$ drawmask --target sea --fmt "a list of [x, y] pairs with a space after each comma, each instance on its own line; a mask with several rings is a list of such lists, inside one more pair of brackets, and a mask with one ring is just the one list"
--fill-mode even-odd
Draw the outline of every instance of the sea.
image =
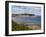
[[30, 23], [35, 23], [36, 25], [36, 23], [40, 24], [41, 22], [41, 16], [36, 16], [24, 17], [18, 17], [14, 16], [16, 17], [11, 17], [15, 19], [12, 19], [17, 22], [21, 22]]

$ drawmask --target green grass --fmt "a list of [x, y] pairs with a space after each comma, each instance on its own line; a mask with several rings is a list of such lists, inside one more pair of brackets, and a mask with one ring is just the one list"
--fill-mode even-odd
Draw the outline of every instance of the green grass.
[[17, 22], [12, 21], [12, 31], [16, 31], [25, 30], [31, 30], [33, 29], [29, 28], [28, 27], [23, 25], [23, 26], [16, 23]]

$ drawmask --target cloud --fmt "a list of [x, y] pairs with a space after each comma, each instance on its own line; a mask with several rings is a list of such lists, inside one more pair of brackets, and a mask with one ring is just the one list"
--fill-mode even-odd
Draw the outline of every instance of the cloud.
[[13, 5], [11, 8], [12, 13], [17, 14], [27, 13], [30, 14], [41, 15], [41, 7], [37, 7], [31, 6], [17, 6]]

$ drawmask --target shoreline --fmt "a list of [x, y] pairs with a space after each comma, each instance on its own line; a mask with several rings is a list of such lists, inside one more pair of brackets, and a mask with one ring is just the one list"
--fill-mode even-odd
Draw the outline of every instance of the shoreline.
[[40, 30], [41, 29], [41, 25], [37, 24], [29, 24], [31, 25], [27, 24], [22, 23], [24, 24], [19, 24], [15, 22], [13, 23], [12, 21], [12, 31], [16, 31], [25, 30]]

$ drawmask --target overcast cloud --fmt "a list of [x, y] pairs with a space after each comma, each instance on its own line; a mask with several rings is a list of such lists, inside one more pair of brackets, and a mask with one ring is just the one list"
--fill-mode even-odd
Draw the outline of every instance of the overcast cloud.
[[41, 15], [41, 7], [29, 6], [20, 6], [12, 5], [11, 8], [11, 12], [14, 14], [24, 14], [25, 13], [30, 14]]

